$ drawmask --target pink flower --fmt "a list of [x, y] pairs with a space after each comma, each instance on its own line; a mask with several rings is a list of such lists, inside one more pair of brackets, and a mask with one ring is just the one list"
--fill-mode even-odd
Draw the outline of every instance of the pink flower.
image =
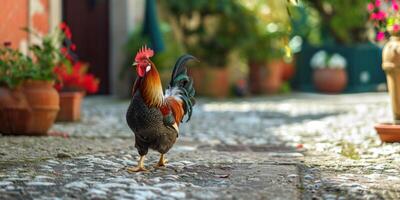
[[378, 32], [376, 37], [377, 41], [382, 41], [385, 37], [385, 36], [384, 32]]
[[395, 33], [399, 31], [400, 29], [400, 25], [396, 24], [394, 24], [393, 27], [393, 32], [395, 32]]
[[374, 7], [375, 6], [371, 3], [368, 3], [367, 7], [368, 11], [373, 11]]
[[394, 0], [392, 0], [392, 8], [394, 11], [398, 11], [399, 10], [399, 6], [397, 2]]
[[376, 0], [375, 3], [375, 4], [376, 7], [380, 7], [381, 5], [381, 1], [380, 0]]
[[373, 13], [372, 12], [371, 17], [373, 20], [377, 20], [380, 21], [385, 19], [386, 17], [386, 13], [382, 11], [377, 11], [379, 12]]

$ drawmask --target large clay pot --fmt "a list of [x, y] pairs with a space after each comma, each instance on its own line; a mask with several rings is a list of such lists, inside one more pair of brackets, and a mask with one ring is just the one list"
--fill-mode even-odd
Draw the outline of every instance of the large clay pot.
[[296, 72], [296, 67], [295, 69], [294, 61], [292, 61], [288, 63], [282, 60], [278, 61], [282, 67], [282, 80], [284, 81], [288, 81], [292, 79]]
[[189, 75], [193, 78], [194, 82], [194, 87], [196, 91], [196, 94], [212, 97], [219, 98], [224, 98], [228, 96], [230, 91], [229, 78], [229, 70], [225, 67], [204, 67], [198, 68], [190, 68]]
[[30, 108], [23, 92], [21, 88], [19, 87], [15, 89], [10, 89], [6, 87], [0, 87], [0, 133], [5, 134], [23, 134], [28, 131], [28, 127], [30, 123], [32, 110]]
[[393, 115], [395, 124], [400, 124], [400, 37], [392, 36], [386, 44], [383, 49], [382, 58], [382, 67], [385, 72], [386, 76], [389, 94], [391, 99]]
[[330, 93], [339, 93], [343, 91], [346, 88], [348, 79], [345, 69], [337, 69], [323, 68], [321, 69], [315, 69], [313, 73], [313, 77], [314, 85], [319, 92]]
[[27, 80], [23, 85], [23, 89], [27, 100], [32, 110], [32, 118], [27, 134], [36, 135], [45, 135], [54, 122], [57, 116], [59, 109], [59, 95], [57, 91], [53, 88], [54, 82], [52, 81]]
[[80, 119], [81, 111], [81, 104], [84, 94], [84, 93], [80, 91], [76, 91], [72, 92], [73, 91], [69, 92], [60, 92], [60, 109], [57, 116], [57, 121], [68, 122], [78, 121]]
[[249, 86], [251, 94], [270, 94], [277, 93], [281, 87], [282, 83], [282, 67], [280, 61], [272, 61], [268, 63], [262, 62], [254, 62], [250, 61], [249, 64]]

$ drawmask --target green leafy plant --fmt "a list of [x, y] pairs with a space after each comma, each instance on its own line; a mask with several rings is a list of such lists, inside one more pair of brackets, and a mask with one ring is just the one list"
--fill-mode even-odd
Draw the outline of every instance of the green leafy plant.
[[241, 45], [240, 50], [249, 61], [258, 62], [264, 62], [269, 59], [284, 57], [288, 46], [288, 40], [290, 32], [290, 27], [288, 14], [286, 8], [286, 2], [267, 2], [260, 0], [256, 0], [251, 3], [247, 1], [241, 1], [241, 4], [246, 8], [246, 12], [242, 12], [244, 14], [241, 18], [247, 22], [246, 25], [242, 30], [246, 35], [241, 40]]
[[357, 149], [355, 145], [352, 143], [344, 141], [343, 141], [339, 144], [341, 147], [341, 151], [340, 153], [341, 155], [354, 160], [359, 160], [360, 158], [360, 154]]
[[177, 25], [175, 31], [179, 32], [180, 37], [179, 39], [187, 52], [197, 56], [202, 62], [214, 67], [225, 67], [228, 61], [228, 56], [230, 53], [241, 45], [240, 41], [245, 35], [244, 28], [248, 25], [246, 20], [242, 18], [244, 16], [245, 8], [239, 4], [237, 0], [207, 0], [191, 1], [170, 0], [162, 2], [173, 22], [170, 23]]
[[[350, 2], [347, 0], [303, 0], [299, 2], [299, 7], [304, 8], [306, 12], [305, 15], [316, 16], [312, 13], [316, 13], [318, 18], [316, 21], [312, 22], [315, 26], [310, 30], [319, 32], [319, 35], [328, 35], [332, 38], [334, 42], [342, 44], [347, 44], [360, 43], [368, 41], [366, 23], [368, 19], [368, 13], [364, 11], [369, 0], [353, 0]], [[311, 21], [303, 21], [303, 23], [311, 23]], [[312, 20], [314, 19], [309, 17], [308, 19]], [[310, 31], [307, 33], [313, 35]], [[322, 39], [328, 40], [328, 38], [324, 38]]]
[[64, 33], [58, 28], [51, 33], [43, 37], [41, 37], [29, 30], [26, 31], [32, 33], [37, 37], [41, 38], [41, 43], [37, 44], [34, 44], [29, 47], [30, 51], [33, 53], [35, 59], [35, 63], [28, 71], [28, 77], [33, 80], [54, 80], [57, 78], [54, 72], [54, 68], [58, 63], [63, 62], [66, 58], [62, 53], [60, 49], [65, 37]]
[[20, 85], [23, 80], [27, 79], [29, 69], [33, 68], [34, 65], [31, 58], [22, 54], [22, 53], [17, 50], [12, 49], [9, 42], [5, 42], [3, 46], [0, 47], [0, 86], [6, 86], [13, 89]]

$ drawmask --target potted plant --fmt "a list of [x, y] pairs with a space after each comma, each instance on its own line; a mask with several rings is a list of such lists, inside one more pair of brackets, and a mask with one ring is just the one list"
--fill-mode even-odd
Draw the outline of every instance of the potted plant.
[[29, 30], [26, 30], [42, 41], [36, 44], [32, 44], [29, 48], [34, 58], [34, 63], [27, 71], [26, 79], [23, 83], [23, 89], [28, 102], [32, 110], [32, 119], [29, 128], [29, 134], [35, 134], [42, 135], [47, 134], [48, 129], [51, 127], [55, 120], [59, 109], [59, 94], [54, 88], [56, 77], [54, 72], [54, 68], [61, 60], [62, 56], [59, 50], [62, 42], [64, 38], [64, 34], [59, 29], [55, 29], [53, 32], [41, 37], [37, 34]]
[[354, 92], [360, 92], [377, 91], [380, 85], [385, 82], [385, 75], [381, 68], [376, 68], [376, 66], [381, 64], [381, 49], [375, 45], [371, 43], [368, 37], [369, 33], [367, 24], [368, 18], [368, 12], [365, 11], [368, 0], [355, 0], [350, 3], [346, 0], [305, 0], [300, 2], [291, 10], [293, 22], [293, 34], [301, 36], [303, 39], [301, 51], [296, 58], [296, 74], [293, 85], [304, 91], [313, 91], [313, 85], [312, 70], [309, 66], [310, 60], [314, 53], [320, 50], [324, 50], [328, 52], [336, 52], [346, 58], [347, 64], [348, 83], [345, 91]]
[[177, 40], [183, 44], [185, 51], [197, 57], [201, 61], [201, 66], [196, 68], [190, 68], [189, 72], [194, 79], [194, 85], [198, 94], [202, 95], [222, 98], [228, 96], [230, 91], [229, 74], [227, 67], [229, 59], [228, 58], [232, 51], [240, 46], [239, 40], [244, 36], [244, 28], [247, 24], [246, 20], [242, 19], [245, 9], [236, 1], [189, 1], [184, 3], [178, 0], [171, 0], [162, 3], [167, 11], [166, 15], [168, 16], [173, 27]]
[[11, 43], [5, 42], [3, 46], [0, 47], [0, 122], [0, 133], [7, 134], [27, 133], [30, 125], [32, 111], [23, 92], [22, 84], [26, 77], [26, 70], [33, 64], [31, 59], [18, 51], [11, 48]]
[[400, 69], [400, 24], [399, 1], [392, 0], [390, 3], [378, 0], [368, 3], [368, 10], [370, 14], [370, 19], [375, 27], [376, 33], [376, 41], [384, 41], [387, 36], [390, 38], [384, 46], [382, 56], [382, 68], [385, 72], [386, 76], [389, 95], [391, 100], [393, 116], [393, 122], [389, 123], [382, 123], [375, 126], [381, 140], [385, 142], [400, 142]]
[[86, 93], [92, 94], [98, 91], [99, 80], [95, 78], [93, 74], [88, 73], [88, 64], [76, 60], [76, 56], [71, 52], [75, 52], [76, 46], [71, 41], [71, 36], [69, 28], [64, 22], [59, 26], [64, 33], [65, 37], [65, 45], [61, 49], [62, 61], [54, 68], [54, 72], [57, 76], [57, 80], [55, 87], [60, 95], [60, 110], [57, 116], [57, 121], [61, 121], [68, 122], [76, 121], [80, 119], [81, 109], [81, 104], [82, 100]]
[[[15, 50], [11, 49], [7, 46], [1, 50], [1, 81], [3, 94], [7, 94], [1, 97], [1, 107], [2, 111], [1, 117], [8, 122], [2, 124], [0, 132], [8, 134], [18, 134], [41, 135], [47, 134], [48, 130], [53, 124], [59, 109], [59, 96], [56, 90], [53, 88], [55, 77], [53, 70], [55, 64], [59, 62], [60, 56], [58, 52], [59, 46], [61, 44], [62, 36], [58, 30], [53, 33], [43, 37], [41, 43], [32, 45], [29, 48], [35, 59], [31, 59]], [[35, 33], [31, 33], [37, 36]]]
[[88, 65], [84, 63], [80, 62], [76, 62], [73, 64], [67, 62], [55, 67], [55, 70], [54, 70], [58, 77], [58, 81], [55, 87], [60, 95], [60, 110], [57, 116], [57, 121], [62, 121], [67, 122], [76, 121], [80, 119], [81, 109], [81, 104], [82, 100], [86, 93], [92, 94], [98, 91], [99, 80], [95, 78], [92, 74], [87, 73]]
[[346, 61], [344, 57], [336, 53], [331, 55], [326, 52], [322, 50], [314, 54], [311, 60], [310, 65], [314, 69], [313, 73], [313, 77], [314, 85], [319, 91], [327, 93], [340, 93], [346, 88], [347, 82]]
[[248, 64], [249, 68], [249, 89], [252, 94], [275, 93], [279, 90], [282, 83], [282, 76], [281, 74], [282, 70], [279, 65], [276, 64], [276, 61], [268, 62], [269, 58], [271, 58], [271, 54], [270, 37], [267, 35], [256, 35], [251, 38], [249, 37], [248, 43], [241, 48], [244, 52], [247, 59]]
[[[241, 2], [246, 9], [245, 15], [241, 17], [247, 24], [242, 31], [246, 34], [241, 41], [240, 51], [247, 60], [249, 68], [249, 89], [254, 94], [271, 93], [275, 93], [279, 91], [283, 82], [282, 75], [285, 65], [284, 59], [285, 55], [284, 49], [287, 45], [287, 41], [289, 36], [289, 22], [288, 15], [286, 11], [286, 5], [285, 1], [275, 2], [254, 1], [253, 3]], [[276, 10], [276, 12], [267, 12], [264, 10], [269, 10], [271, 9]]]

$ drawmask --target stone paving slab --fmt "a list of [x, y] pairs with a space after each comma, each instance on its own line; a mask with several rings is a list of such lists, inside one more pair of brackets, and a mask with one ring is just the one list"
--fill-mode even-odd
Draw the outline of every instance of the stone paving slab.
[[127, 173], [124, 167], [138, 164], [131, 153], [124, 151], [79, 156], [71, 159], [51, 159], [37, 163], [17, 164], [0, 169], [0, 199], [50, 199], [58, 197], [64, 199], [196, 199], [297, 199], [300, 195], [298, 188], [299, 184], [299, 179], [297, 163], [302, 159], [302, 155], [293, 153], [249, 152], [219, 152], [215, 150], [193, 150], [181, 151], [187, 148], [183, 146], [167, 155], [170, 162], [166, 168], [158, 169], [151, 167], [157, 160], [157, 154], [151, 153], [146, 162], [146, 166], [151, 171], [133, 174]]
[[[69, 141], [58, 138], [24, 138], [0, 137], [0, 191], [1, 197], [12, 197], [10, 192], [16, 191], [20, 198], [34, 196], [42, 198], [47, 197], [44, 191], [67, 197], [86, 198], [100, 198], [120, 197], [141, 199], [162, 197], [166, 199], [193, 198], [205, 198], [214, 199], [223, 198], [258, 199], [284, 198], [317, 199], [399, 199], [400, 159], [400, 143], [381, 143], [373, 127], [377, 123], [391, 120], [389, 99], [386, 93], [374, 93], [339, 95], [294, 94], [290, 95], [237, 99], [230, 99], [215, 101], [200, 98], [195, 108], [191, 122], [182, 126], [179, 142], [167, 156], [171, 160], [170, 167], [163, 171], [155, 171], [140, 175], [132, 175], [116, 169], [129, 164], [136, 164], [136, 152], [133, 146], [132, 134], [125, 122], [124, 115], [129, 102], [106, 97], [86, 98], [84, 103], [83, 118], [79, 123], [57, 123], [52, 130], [70, 133]], [[242, 180], [263, 190], [241, 190], [237, 193], [231, 192], [243, 186], [238, 183]], [[266, 183], [262, 184], [248, 174], [254, 173], [258, 176], [267, 176], [266, 171], [270, 171], [266, 180], [275, 180], [270, 185]], [[290, 192], [283, 191], [279, 180], [290, 182], [294, 178], [296, 187], [289, 184]], [[286, 179], [276, 176], [275, 169], [282, 171], [287, 175]], [[157, 160], [157, 154], [150, 154], [148, 166]], [[111, 178], [128, 178], [132, 182], [124, 183]], [[277, 186], [268, 198], [263, 191], [271, 191], [275, 184]], [[64, 177], [62, 171], [69, 169], [70, 178]], [[184, 169], [181, 175], [173, 169]], [[168, 187], [162, 184], [172, 184], [174, 181], [177, 185]], [[254, 172], [252, 166], [263, 170]], [[62, 172], [54, 175], [50, 170]], [[46, 181], [46, 176], [54, 179]], [[119, 188], [114, 184], [124, 184]], [[52, 190], [50, 186], [60, 189]], [[175, 175], [173, 179], [167, 175]], [[293, 196], [284, 196], [288, 193]]]
[[129, 139], [117, 138], [108, 139], [102, 138], [90, 138], [78, 137], [80, 138], [72, 137], [68, 138], [58, 137], [38, 137], [20, 136], [16, 137], [8, 136], [4, 136], [0, 138], [0, 166], [12, 163], [28, 162], [32, 162], [55, 158], [68, 158], [75, 157], [82, 154], [88, 154], [102, 152], [109, 152], [127, 149], [134, 144], [134, 139], [130, 138]]

